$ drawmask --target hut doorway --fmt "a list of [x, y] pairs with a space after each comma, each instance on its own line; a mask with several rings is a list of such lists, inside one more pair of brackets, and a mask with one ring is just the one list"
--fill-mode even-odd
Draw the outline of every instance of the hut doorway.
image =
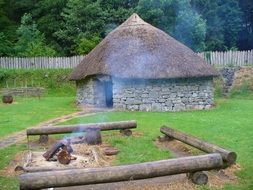
[[105, 78], [98, 78], [98, 80], [96, 80], [95, 89], [95, 103], [97, 107], [106, 107], [110, 108], [113, 107], [113, 94], [112, 90], [113, 87], [111, 79], [109, 81], [107, 77], [105, 81]]
[[111, 107], [109, 108], [113, 107], [113, 97], [112, 86], [113, 88], [112, 83], [112, 81], [106, 81], [108, 82], [104, 82], [105, 100], [106, 98], [106, 107]]

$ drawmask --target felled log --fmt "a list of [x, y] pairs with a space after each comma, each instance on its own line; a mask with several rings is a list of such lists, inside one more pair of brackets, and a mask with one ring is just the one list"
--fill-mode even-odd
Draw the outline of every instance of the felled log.
[[199, 139], [193, 136], [191, 136], [176, 130], [165, 126], [164, 126], [160, 128], [160, 130], [163, 134], [168, 135], [168, 136], [183, 142], [196, 148], [208, 153], [217, 153], [221, 154], [222, 157], [224, 162], [226, 162], [226, 164], [231, 165], [235, 163], [237, 157], [236, 153], [225, 149], [220, 147], [216, 145], [211, 144], [205, 141]]
[[133, 121], [121, 121], [117, 122], [99, 123], [82, 124], [78, 125], [65, 125], [59, 126], [41, 127], [31, 128], [27, 129], [27, 136], [36, 135], [45, 135], [54, 134], [73, 133], [78, 133], [85, 132], [87, 128], [98, 127], [102, 130], [101, 131], [115, 130], [128, 129], [136, 128], [138, 126], [137, 125], [136, 121], [132, 120]]
[[217, 169], [222, 167], [223, 163], [222, 158], [220, 154], [207, 154], [209, 155], [204, 155], [187, 157], [183, 157], [175, 159], [164, 160], [137, 164], [118, 166], [99, 168], [80, 169], [72, 170], [55, 171], [45, 172], [40, 172], [29, 174], [21, 174], [19, 177], [20, 185], [20, 189], [23, 190], [39, 189], [57, 187], [64, 187], [82, 185], [103, 183], [124, 181], [142, 179], [150, 178], [169, 175], [184, 173], [189, 173], [206, 170]]
[[196, 172], [188, 174], [188, 178], [195, 184], [200, 185], [204, 185], [208, 183], [208, 177], [206, 173], [201, 171], [197, 171], [199, 172]]
[[64, 147], [65, 145], [64, 143], [60, 141], [60, 142], [55, 143], [50, 149], [43, 154], [43, 156], [47, 161], [51, 158], [58, 152], [60, 148]]
[[[15, 169], [15, 171], [21, 171], [29, 173], [39, 172], [50, 171], [57, 171], [66, 170], [75, 169], [79, 169], [81, 168], [73, 167], [66, 167], [62, 168], [58, 167], [30, 167], [20, 166], [16, 166]], [[70, 158], [73, 159], [75, 158]]]

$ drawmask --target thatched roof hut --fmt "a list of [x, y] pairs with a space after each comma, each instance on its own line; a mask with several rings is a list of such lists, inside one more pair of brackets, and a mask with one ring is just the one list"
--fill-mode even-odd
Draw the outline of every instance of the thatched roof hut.
[[190, 49], [164, 32], [143, 21], [137, 14], [133, 14], [130, 18], [113, 31], [87, 55], [71, 74], [70, 80], [76, 80], [77, 86], [77, 102], [81, 104], [96, 106], [105, 106], [120, 109], [148, 111], [174, 111], [192, 109], [209, 109], [213, 104], [213, 85], [212, 81], [213, 77], [218, 75], [217, 71]]
[[210, 76], [215, 76], [218, 74], [209, 64], [190, 49], [164, 32], [143, 21], [137, 14], [134, 14], [117, 28], [107, 35], [107, 36], [103, 41], [88, 54], [72, 73], [70, 79], [73, 80], [80, 80], [91, 75], [102, 74], [124, 78], [139, 78], [150, 79], [173, 78], [203, 77]]

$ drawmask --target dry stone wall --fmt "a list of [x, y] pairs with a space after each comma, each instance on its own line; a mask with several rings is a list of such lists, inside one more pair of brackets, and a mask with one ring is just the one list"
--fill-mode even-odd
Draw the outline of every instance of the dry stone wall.
[[131, 80], [113, 79], [113, 106], [117, 109], [143, 111], [175, 111], [195, 109], [206, 109], [210, 108], [213, 104], [214, 99], [213, 90], [214, 92], [212, 78], [204, 78], [202, 79], [193, 79], [161, 80]]
[[95, 99], [94, 101], [95, 94], [94, 87], [95, 83], [93, 79], [91, 78], [88, 79], [76, 82], [77, 88], [77, 104], [90, 105], [94, 105], [95, 103]]

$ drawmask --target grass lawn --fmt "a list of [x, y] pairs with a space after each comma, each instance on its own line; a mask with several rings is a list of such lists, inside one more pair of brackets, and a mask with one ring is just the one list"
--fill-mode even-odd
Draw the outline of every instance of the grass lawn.
[[21, 130], [32, 126], [56, 117], [71, 113], [77, 111], [77, 109], [74, 104], [74, 97], [42, 97], [41, 99], [35, 98], [18, 98], [13, 104], [7, 105], [0, 102], [0, 138], [4, 136]]
[[[110, 112], [86, 117], [76, 118], [63, 124], [70, 124], [92, 122], [99, 122], [136, 119], [138, 123], [137, 131], [142, 135], [138, 137], [122, 137], [116, 136], [117, 133], [106, 140], [113, 145], [120, 148], [121, 152], [118, 156], [117, 164], [135, 163], [168, 158], [172, 156], [167, 152], [158, 150], [153, 143], [153, 139], [160, 135], [159, 129], [161, 125], [165, 124], [222, 146], [237, 152], [238, 156], [238, 161], [243, 169], [236, 174], [240, 177], [240, 184], [236, 186], [227, 185], [224, 189], [229, 190], [239, 189], [248, 190], [253, 189], [253, 145], [253, 99], [237, 99], [233, 98], [228, 100], [220, 99], [216, 102], [218, 106], [215, 109], [206, 111], [195, 111], [171, 113], [123, 112]], [[61, 115], [76, 110], [72, 105], [73, 98], [48, 98], [44, 98], [41, 100], [22, 100], [17, 104], [6, 106], [0, 105], [1, 121], [2, 123], [2, 112], [8, 117], [3, 117], [7, 122], [12, 122], [13, 128], [20, 130], [34, 124], [49, 118]], [[24, 147], [12, 146], [1, 150], [0, 161], [4, 160], [0, 166], [0, 170], [4, 168], [18, 150], [24, 149]], [[4, 189], [17, 189], [18, 183], [16, 178], [8, 178], [0, 176], [0, 186]], [[26, 112], [19, 116], [19, 121], [12, 121], [11, 118], [15, 118], [16, 108]], [[3, 134], [11, 133], [11, 129], [4, 129], [5, 133], [1, 132]], [[111, 134], [111, 132], [103, 132], [103, 134]], [[5, 128], [7, 128], [11, 125], [5, 124]], [[29, 116], [29, 119], [22, 119]], [[2, 111], [3, 108], [7, 111]], [[24, 105], [19, 107], [22, 103]]]
[[226, 186], [225, 189], [253, 189], [253, 139], [253, 99], [231, 99], [225, 100], [220, 98], [217, 102], [217, 106], [214, 110], [170, 113], [155, 113], [133, 112], [111, 112], [87, 117], [77, 118], [64, 123], [65, 124], [70, 124], [92, 122], [99, 122], [136, 119], [138, 123], [138, 127], [137, 131], [143, 133], [142, 137], [120, 138], [113, 137], [107, 140], [117, 147], [119, 147], [121, 151], [118, 157], [118, 164], [135, 163], [159, 159], [168, 158], [168, 153], [158, 151], [151, 140], [154, 139], [160, 134], [159, 129], [161, 125], [165, 124], [201, 138], [234, 151], [238, 154], [238, 162], [243, 169], [237, 174], [240, 178], [240, 184], [236, 186]]

